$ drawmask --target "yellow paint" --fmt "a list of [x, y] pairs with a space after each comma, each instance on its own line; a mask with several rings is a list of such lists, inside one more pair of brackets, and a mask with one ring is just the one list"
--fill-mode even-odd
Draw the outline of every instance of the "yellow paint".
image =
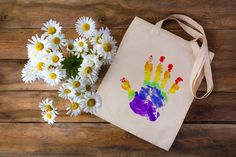
[[162, 63], [159, 63], [156, 68], [156, 74], [155, 72], [154, 82], [159, 82], [161, 78], [162, 71], [163, 67], [162, 68]]
[[163, 81], [162, 79], [161, 85], [160, 85], [163, 90], [165, 88], [167, 83], [170, 78], [170, 72], [169, 71], [165, 71]]
[[145, 64], [144, 71], [144, 79], [148, 81], [150, 81], [151, 77], [152, 70], [153, 68], [153, 64], [149, 61], [148, 60]]
[[178, 90], [179, 90], [180, 87], [175, 83], [171, 86], [171, 87], [168, 92], [168, 94], [173, 94]]

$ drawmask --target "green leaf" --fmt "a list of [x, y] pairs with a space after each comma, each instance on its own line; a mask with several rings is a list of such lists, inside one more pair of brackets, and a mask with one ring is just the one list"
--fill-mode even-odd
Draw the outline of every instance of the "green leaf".
[[68, 57], [67, 55], [62, 63], [63, 64], [62, 68], [66, 70], [67, 75], [69, 78], [74, 77], [78, 74], [78, 68], [80, 68], [83, 61], [83, 58], [81, 57], [77, 58], [77, 56], [73, 55], [68, 55]]

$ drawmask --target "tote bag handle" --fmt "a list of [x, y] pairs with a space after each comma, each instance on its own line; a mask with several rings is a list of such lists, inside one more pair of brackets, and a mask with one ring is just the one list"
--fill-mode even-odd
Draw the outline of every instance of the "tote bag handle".
[[[190, 18], [184, 15], [176, 14], [172, 14], [166, 18], [156, 23], [155, 28], [159, 32], [161, 28], [164, 21], [169, 19], [177, 21], [178, 23], [183, 29], [185, 31], [195, 39], [193, 41], [201, 40], [202, 44], [198, 51], [198, 53], [196, 53], [196, 59], [194, 63], [190, 77], [190, 90], [192, 95], [197, 99], [201, 99], [205, 98], [212, 92], [213, 88], [213, 84], [212, 73], [210, 63], [210, 57], [208, 49], [207, 41], [205, 33], [203, 27], [197, 23], [197, 22]], [[204, 75], [206, 79], [207, 87], [207, 91], [201, 96], [200, 97], [196, 95], [197, 90], [198, 86], [197, 81], [199, 78], [203, 69], [204, 71]], [[197, 50], [193, 48], [193, 52]], [[182, 23], [185, 22], [186, 24]]]

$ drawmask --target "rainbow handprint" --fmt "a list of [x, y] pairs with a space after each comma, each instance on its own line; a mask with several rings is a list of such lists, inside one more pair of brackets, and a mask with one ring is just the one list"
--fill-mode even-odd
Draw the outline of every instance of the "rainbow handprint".
[[168, 89], [166, 93], [165, 89], [167, 84], [171, 77], [171, 73], [173, 66], [172, 64], [169, 64], [167, 70], [165, 71], [163, 76], [162, 77], [163, 69], [163, 63], [166, 57], [162, 56], [161, 56], [159, 60], [160, 61], [158, 65], [156, 67], [155, 75], [152, 83], [150, 80], [151, 80], [151, 75], [153, 70], [153, 66], [152, 62], [153, 58], [151, 55], [148, 60], [146, 62], [144, 66], [144, 80], [143, 85], [139, 91], [139, 92], [136, 91], [132, 89], [129, 80], [128, 80], [124, 77], [120, 80], [122, 84], [121, 85], [122, 89], [123, 88], [126, 92], [127, 90], [128, 98], [130, 101], [129, 105], [133, 112], [141, 116], [147, 117], [150, 121], [156, 121], [159, 116], [160, 116], [160, 112], [159, 109], [163, 107], [166, 103], [168, 100], [168, 96], [169, 94], [173, 94], [178, 90], [180, 89], [179, 85], [179, 81], [180, 82], [184, 80], [180, 77], [177, 77], [173, 84], [171, 85], [170, 89]]

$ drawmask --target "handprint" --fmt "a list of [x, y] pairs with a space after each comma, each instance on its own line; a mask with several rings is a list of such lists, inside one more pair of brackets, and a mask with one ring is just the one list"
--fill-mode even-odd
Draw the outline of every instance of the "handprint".
[[180, 77], [177, 77], [176, 79], [167, 92], [165, 90], [167, 84], [171, 77], [171, 73], [173, 66], [172, 64], [169, 64], [167, 70], [165, 71], [163, 76], [162, 77], [163, 69], [163, 63], [166, 57], [162, 56], [161, 56], [159, 60], [160, 61], [158, 65], [156, 67], [155, 75], [152, 83], [150, 80], [151, 80], [151, 75], [153, 70], [153, 66], [152, 62], [153, 58], [151, 55], [148, 60], [146, 62], [144, 66], [144, 80], [143, 85], [139, 91], [139, 92], [136, 91], [132, 89], [129, 80], [128, 80], [124, 77], [120, 80], [122, 84], [121, 85], [122, 88], [127, 92], [130, 103], [129, 102], [130, 107], [133, 111], [135, 113], [148, 118], [151, 121], [155, 121], [160, 115], [160, 108], [161, 108], [165, 105], [168, 100], [168, 94], [174, 94], [180, 88], [178, 84], [184, 80]]

